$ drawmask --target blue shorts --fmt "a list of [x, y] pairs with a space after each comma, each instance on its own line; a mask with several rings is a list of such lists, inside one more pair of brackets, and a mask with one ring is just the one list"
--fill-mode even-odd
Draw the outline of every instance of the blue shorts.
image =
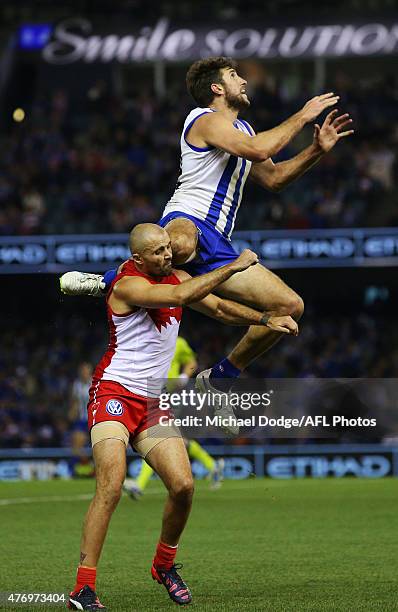
[[215, 228], [206, 222], [199, 219], [184, 212], [179, 212], [175, 211], [168, 214], [157, 222], [161, 227], [165, 227], [170, 221], [176, 218], [183, 217], [192, 221], [198, 229], [198, 253], [196, 258], [191, 262], [180, 267], [193, 276], [197, 276], [211, 271], [231, 262], [237, 258], [238, 254], [233, 247], [231, 242], [220, 234]]

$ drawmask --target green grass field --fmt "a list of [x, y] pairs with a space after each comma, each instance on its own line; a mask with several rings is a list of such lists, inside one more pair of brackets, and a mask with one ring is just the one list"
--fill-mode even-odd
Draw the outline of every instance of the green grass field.
[[[256, 480], [226, 482], [221, 490], [212, 493], [203, 482], [197, 483], [193, 512], [181, 545], [178, 560], [184, 563], [182, 574], [191, 588], [193, 595], [192, 611], [254, 612], [259, 611], [383, 611], [398, 610], [397, 576], [398, 484], [397, 480], [302, 480], [289, 482], [260, 479]], [[73, 586], [75, 570], [79, 554], [79, 542], [82, 519], [89, 502], [87, 498], [94, 488], [93, 481], [51, 481], [20, 483], [0, 483], [1, 551], [0, 591], [35, 592], [65, 592]], [[159, 482], [152, 482], [144, 499], [137, 503], [124, 496], [113, 518], [98, 572], [97, 589], [102, 601], [111, 611], [126, 610], [137, 612], [176, 610], [164, 588], [151, 580], [149, 569], [158, 534], [164, 494]], [[7, 610], [44, 610], [57, 608], [20, 606]]]

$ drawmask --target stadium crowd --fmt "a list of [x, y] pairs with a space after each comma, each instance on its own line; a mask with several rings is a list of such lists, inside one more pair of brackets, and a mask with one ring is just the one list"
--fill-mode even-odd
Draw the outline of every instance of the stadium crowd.
[[[125, 232], [140, 221], [156, 221], [173, 191], [178, 175], [179, 137], [184, 118], [193, 104], [184, 90], [184, 74], [182, 70], [178, 79], [174, 78], [165, 98], [156, 97], [149, 87], [129, 88], [120, 99], [112, 94], [104, 81], [97, 81], [89, 87], [86, 98], [77, 105], [64, 89], [38, 95], [24, 122], [13, 125], [3, 142], [3, 152], [0, 162], [0, 235], [27, 235], [45, 233], [76, 233]], [[249, 184], [238, 217], [237, 229], [295, 228], [393, 225], [398, 222], [396, 210], [397, 185], [393, 178], [397, 171], [398, 125], [397, 111], [398, 81], [396, 76], [380, 76], [376, 82], [356, 79], [340, 71], [328, 82], [326, 91], [333, 90], [341, 95], [340, 109], [351, 113], [357, 131], [353, 138], [340, 143], [325, 159], [297, 182], [278, 194], [265, 191]], [[249, 64], [245, 68], [249, 81], [249, 92], [252, 104], [247, 117], [257, 131], [271, 128], [299, 109], [313, 94], [306, 81], [287, 76], [275, 77], [262, 64]], [[308, 129], [281, 153], [280, 160], [290, 157], [310, 142], [312, 129]]]
[[[82, 360], [96, 364], [106, 345], [106, 325], [99, 310], [98, 320], [80, 314], [66, 316], [62, 309], [56, 309], [50, 324], [46, 319], [31, 326], [9, 319], [0, 349], [0, 448], [70, 446], [76, 423], [71, 415], [72, 390], [76, 385]], [[316, 327], [310, 323], [313, 314], [309, 305], [298, 339], [286, 338], [275, 347], [269, 355], [260, 359], [248, 369], [248, 375], [259, 378], [348, 377], [394, 377], [398, 370], [398, 329], [390, 316], [370, 314], [365, 309], [354, 316], [339, 314], [317, 316]], [[242, 330], [206, 320], [206, 335], [203, 334], [203, 317], [199, 322], [199, 316], [188, 312], [182, 328], [182, 335], [187, 338], [197, 353], [200, 370], [208, 367], [218, 359], [222, 358], [240, 336]]]

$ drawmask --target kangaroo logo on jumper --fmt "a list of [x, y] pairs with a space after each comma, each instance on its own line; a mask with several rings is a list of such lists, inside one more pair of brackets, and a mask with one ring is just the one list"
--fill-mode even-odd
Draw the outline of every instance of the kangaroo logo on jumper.
[[112, 416], [121, 416], [124, 412], [124, 408], [120, 401], [116, 400], [117, 399], [112, 399], [107, 402], [106, 407], [106, 411]]

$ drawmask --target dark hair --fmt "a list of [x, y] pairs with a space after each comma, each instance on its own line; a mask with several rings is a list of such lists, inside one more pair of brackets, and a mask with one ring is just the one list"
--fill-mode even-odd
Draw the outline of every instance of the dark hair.
[[188, 91], [195, 101], [200, 107], [207, 107], [212, 101], [215, 95], [211, 89], [211, 84], [222, 82], [221, 70], [225, 68], [231, 68], [236, 69], [237, 65], [233, 59], [228, 57], [212, 57], [197, 61], [189, 67], [186, 77], [186, 82]]

